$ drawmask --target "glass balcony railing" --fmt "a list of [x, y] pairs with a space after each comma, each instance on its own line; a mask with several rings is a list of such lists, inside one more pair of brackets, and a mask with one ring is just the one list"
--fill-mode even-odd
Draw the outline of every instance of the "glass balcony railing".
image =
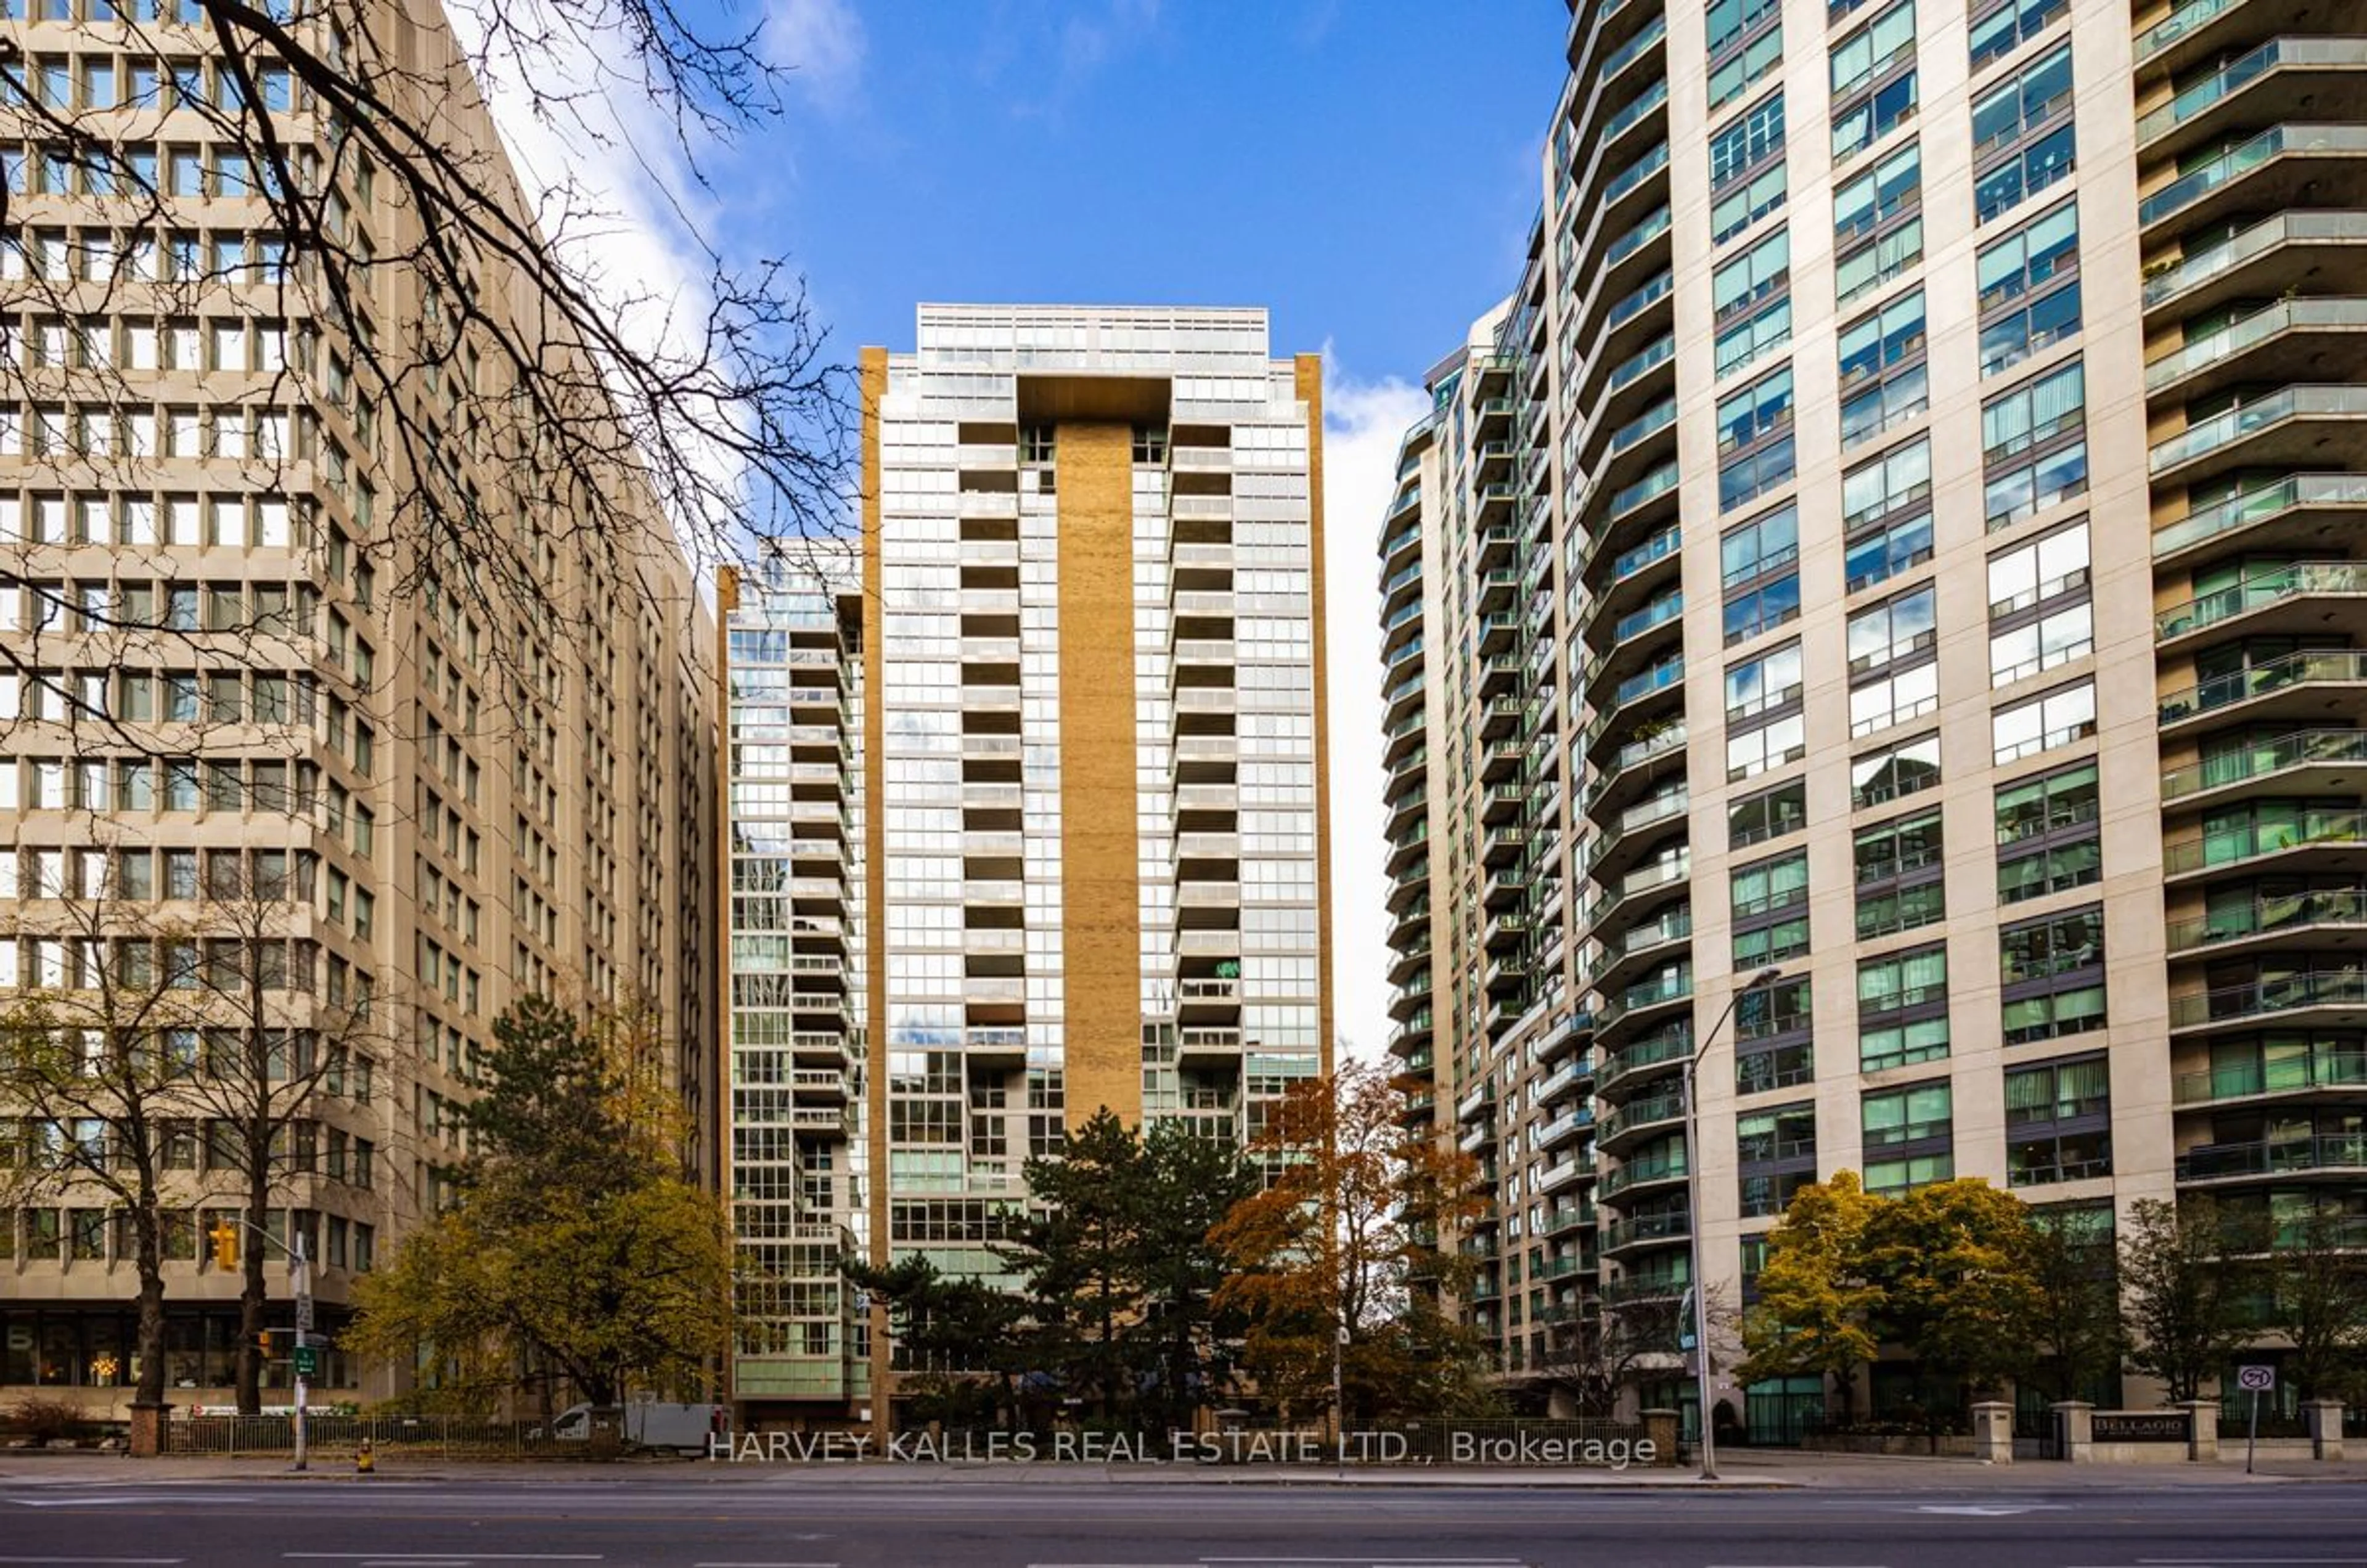
[[2249, 823], [2234, 831], [2214, 832], [2204, 837], [2167, 842], [2163, 850], [2165, 873], [2172, 875], [2220, 867], [2232, 868], [2263, 857], [2316, 845], [2367, 843], [2367, 811], [2344, 808], [2298, 811], [2283, 821]]
[[1613, 454], [1627, 450], [1661, 431], [1673, 427], [1677, 415], [1677, 400], [1672, 396], [1662, 400], [1614, 430], [1610, 437], [1609, 449]]
[[1614, 140], [1668, 100], [1668, 82], [1663, 78], [1656, 82], [1644, 92], [1629, 101], [1605, 121], [1600, 133], [1600, 141], [1605, 144]]
[[1648, 1214], [1616, 1221], [1602, 1225], [1598, 1233], [1598, 1249], [1606, 1252], [1655, 1241], [1669, 1241], [1685, 1238], [1690, 1233], [1690, 1214], [1680, 1212]]
[[1601, 199], [1602, 205], [1607, 208], [1615, 203], [1642, 185], [1646, 180], [1667, 167], [1670, 161], [1669, 144], [1663, 141], [1621, 170], [1604, 187]]
[[1657, 17], [1602, 62], [1597, 73], [1597, 82], [1608, 82], [1649, 50], [1659, 45], [1666, 37], [1666, 19], [1664, 15]]
[[1620, 390], [1651, 370], [1673, 358], [1675, 339], [1672, 333], [1665, 334], [1625, 361], [1611, 373], [1607, 385], [1611, 391]]
[[2250, 566], [2240, 583], [2192, 598], [2154, 615], [2154, 634], [2158, 637], [2183, 637], [2259, 609], [2313, 594], [2367, 594], [2367, 561], [2295, 561], [2279, 566]]
[[2180, 722], [2225, 706], [2261, 697], [2293, 685], [2367, 682], [2367, 651], [2345, 649], [2305, 649], [2268, 660], [2203, 681], [2196, 685], [2164, 695], [2158, 701], [2158, 718], [2164, 724]]
[[2274, 159], [2293, 152], [2367, 152], [2367, 125], [2312, 124], [2275, 126], [2232, 148], [2139, 200], [2140, 224], [2148, 226], [2167, 219]]
[[2138, 35], [2135, 44], [2135, 58], [2141, 63], [2241, 2], [2237, 0], [2189, 0], [2188, 4], [2180, 6], [2166, 19]]
[[1684, 604], [1682, 592], [1673, 592], [1620, 618], [1614, 626], [1614, 647], [1625, 643], [1682, 616]]
[[2286, 300], [2267, 307], [2147, 364], [2144, 374], [2147, 391], [2156, 390], [2231, 355], [2241, 353], [2283, 333], [2314, 328], [2359, 328], [2367, 325], [2367, 299], [2326, 298]]
[[2199, 423], [2153, 446], [2148, 458], [2151, 470], [2157, 473], [2209, 455], [2263, 430], [2297, 418], [2367, 416], [2367, 387], [2301, 385], [2286, 387]]
[[2207, 1071], [2181, 1074], [2177, 1080], [2175, 1103], [2186, 1105], [2329, 1088], [2353, 1088], [2367, 1084], [2367, 1050], [2316, 1049], [2305, 1055], [2233, 1062], [2214, 1066]]
[[2367, 761], [2367, 730], [2326, 728], [2298, 731], [2255, 743], [2163, 774], [2162, 797], [2169, 799], [2270, 777], [2300, 767]]
[[1641, 1184], [1684, 1178], [1688, 1173], [1688, 1164], [1684, 1152], [1681, 1148], [1672, 1152], [1625, 1163], [1603, 1176], [1597, 1186], [1597, 1197], [1607, 1199], [1621, 1191]]
[[1614, 493], [1609, 507], [1609, 516], [1614, 522], [1649, 502], [1674, 490], [1678, 483], [1680, 469], [1678, 462], [1672, 457]]
[[2218, 243], [2191, 253], [2146, 280], [2143, 290], [2144, 303], [2149, 308], [2169, 300], [2279, 245], [2291, 243], [2367, 241], [2367, 214], [2350, 212], [2294, 211], [2279, 214], [2256, 222]]
[[1605, 251], [1605, 265], [1615, 265], [1652, 241], [1668, 232], [1672, 223], [1670, 208], [1663, 206], [1619, 236]]
[[2367, 925], [2367, 888], [2312, 888], [2289, 895], [2262, 897], [2242, 905], [2216, 908], [2203, 918], [2169, 923], [2167, 930], [2167, 945], [2171, 952], [2185, 952], [2229, 942], [2309, 927]]
[[2339, 1133], [2200, 1146], [2177, 1156], [2176, 1174], [2180, 1180], [2200, 1180], [2275, 1176], [2285, 1172], [2367, 1169], [2367, 1133]]
[[2228, 500], [2199, 509], [2153, 535], [2153, 552], [2159, 557], [2293, 511], [2319, 506], [2367, 506], [2367, 474], [2310, 474], [2291, 476], [2251, 489]]
[[1615, 329], [1654, 303], [1669, 296], [1674, 287], [1672, 271], [1664, 270], [1615, 302], [1608, 313], [1605, 323], [1606, 329]]
[[2288, 66], [2367, 66], [2367, 39], [2331, 38], [2281, 38], [2269, 39], [2179, 92], [2169, 103], [2139, 118], [2135, 131], [2140, 147], [2194, 118], [2271, 71]]
[[1623, 553], [1614, 559], [1612, 569], [1612, 581], [1615, 583], [1633, 576], [1648, 566], [1675, 553], [1681, 546], [1682, 529], [1675, 525], [1670, 525], [1651, 536], [1642, 543]]
[[1602, 1065], [1598, 1089], [1606, 1089], [1625, 1076], [1690, 1055], [1695, 1047], [1690, 1022], [1683, 1022], [1639, 1040], [1623, 1050], [1607, 1055]]
[[2173, 1028], [2190, 1028], [2211, 1023], [2238, 1022], [2306, 1009], [2327, 1008], [2358, 1008], [2367, 1003], [2367, 972], [2355, 967], [2296, 972], [2170, 998], [2170, 1021]]

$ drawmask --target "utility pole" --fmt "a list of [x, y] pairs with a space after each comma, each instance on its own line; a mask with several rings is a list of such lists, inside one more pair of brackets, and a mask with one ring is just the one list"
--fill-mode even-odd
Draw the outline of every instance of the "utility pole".
[[308, 1469], [307, 1394], [313, 1353], [307, 1341], [313, 1326], [313, 1303], [306, 1237], [299, 1228], [289, 1258], [289, 1273], [295, 1311], [292, 1371], [294, 1460], [292, 1469], [300, 1473]]

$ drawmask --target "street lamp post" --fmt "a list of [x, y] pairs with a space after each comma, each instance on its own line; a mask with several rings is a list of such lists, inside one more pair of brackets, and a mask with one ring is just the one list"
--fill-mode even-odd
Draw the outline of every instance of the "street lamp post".
[[1701, 1159], [1696, 1085], [1698, 1066], [1731, 1018], [1743, 996], [1780, 978], [1780, 971], [1772, 966], [1761, 969], [1731, 993], [1724, 1010], [1682, 1065], [1682, 1089], [1685, 1118], [1689, 1262], [1692, 1328], [1694, 1341], [1697, 1417], [1700, 1427], [1701, 1480], [1717, 1480], [1711, 1399], [1711, 1361], [1702, 1235]]
[[293, 1470], [300, 1472], [309, 1470], [307, 1413], [309, 1376], [308, 1364], [312, 1359], [309, 1339], [314, 1326], [314, 1306], [311, 1287], [311, 1273], [305, 1234], [298, 1229], [291, 1247], [242, 1214], [231, 1215], [242, 1228], [287, 1255], [294, 1315], [291, 1366]]

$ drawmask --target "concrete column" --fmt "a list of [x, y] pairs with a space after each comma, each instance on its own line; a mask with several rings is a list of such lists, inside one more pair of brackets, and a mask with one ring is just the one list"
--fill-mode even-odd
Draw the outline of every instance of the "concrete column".
[[2344, 1459], [2343, 1438], [2344, 1404], [2338, 1400], [2312, 1400], [2302, 1403], [2301, 1410], [2311, 1443], [2313, 1459], [2321, 1461], [2339, 1461]]
[[2219, 1408], [2217, 1401], [2192, 1400], [2180, 1403], [2180, 1407], [2187, 1411], [2190, 1416], [2189, 1461], [2215, 1462], [2219, 1456], [2218, 1435], [2217, 1431]]
[[1985, 1463], [2011, 1463], [2013, 1460], [2013, 1413], [2011, 1405], [1999, 1400], [1975, 1403], [1972, 1407], [1972, 1422], [1975, 1457]]
[[1679, 1463], [1679, 1413], [1672, 1409], [1648, 1409], [1641, 1413], [1645, 1439], [1654, 1445], [1654, 1464], [1672, 1467]]
[[2055, 1403], [2050, 1408], [2056, 1419], [2060, 1459], [2073, 1462], [2093, 1462], [2092, 1439], [2092, 1403], [2074, 1400]]

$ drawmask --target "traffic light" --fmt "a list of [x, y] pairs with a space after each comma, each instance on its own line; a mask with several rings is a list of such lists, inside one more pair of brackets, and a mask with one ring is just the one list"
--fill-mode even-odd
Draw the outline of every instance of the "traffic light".
[[257, 1332], [257, 1346], [262, 1359], [267, 1361], [274, 1359], [274, 1332], [266, 1328]]
[[208, 1234], [211, 1247], [214, 1267], [226, 1271], [238, 1267], [238, 1231], [228, 1220], [219, 1222]]

